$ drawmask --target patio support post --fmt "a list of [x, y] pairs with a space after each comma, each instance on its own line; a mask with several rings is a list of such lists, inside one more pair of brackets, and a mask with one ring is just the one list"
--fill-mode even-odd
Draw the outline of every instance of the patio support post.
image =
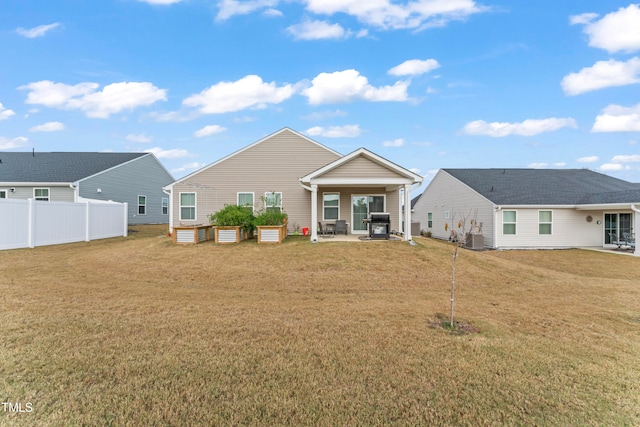
[[405, 183], [404, 188], [404, 202], [405, 210], [404, 208], [405, 213], [404, 224], [405, 224], [404, 231], [404, 236], [406, 241], [412, 241], [411, 230], [411, 212], [410, 185]]
[[[634, 212], [634, 219], [633, 223], [632, 223], [634, 227], [632, 231], [636, 237], [637, 237], [638, 233], [637, 232], [640, 225], [640, 209], [638, 209], [636, 205], [632, 205], [631, 207]], [[640, 257], [640, 249], [637, 244], [637, 239], [636, 240], [636, 245], [634, 251], [634, 256], [636, 256]]]
[[317, 200], [318, 198], [318, 188], [317, 184], [312, 184], [311, 187], [311, 230], [311, 241], [315, 243], [318, 241], [317, 228], [318, 230]]

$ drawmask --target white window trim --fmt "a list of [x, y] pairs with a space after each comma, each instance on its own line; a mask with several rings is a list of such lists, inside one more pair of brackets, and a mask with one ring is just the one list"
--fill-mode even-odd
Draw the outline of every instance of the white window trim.
[[[337, 207], [338, 211], [337, 218], [336, 220], [341, 218], [340, 215], [340, 198], [341, 196], [339, 192], [323, 192], [322, 195], [322, 213], [323, 221], [328, 221], [325, 217], [325, 208], [327, 207], [332, 208], [336, 208], [336, 206], [325, 206], [324, 203], [324, 195], [327, 194], [337, 194], [338, 196], [338, 205]], [[334, 219], [329, 220], [333, 222]]]
[[[518, 232], [518, 225], [517, 227], [518, 215], [517, 210], [509, 209], [507, 210], [503, 210], [502, 217], [502, 229], [501, 231], [503, 236], [516, 236]], [[514, 222], [505, 222], [504, 219], [504, 213], [506, 212], [515, 212], [516, 216], [516, 221]], [[511, 234], [505, 234], [504, 231], [504, 225], [506, 224], [514, 224], [515, 226], [515, 233]]]
[[4, 192], [4, 197], [0, 197], [0, 199], [8, 199], [8, 195], [9, 191], [8, 189], [0, 189], [0, 194], [3, 194]]
[[[427, 212], [427, 228], [433, 228], [433, 212]], [[432, 222], [431, 223], [431, 224], [428, 223]], [[431, 215], [431, 220], [430, 218]]]
[[[378, 193], [374, 194], [369, 194], [355, 193], [351, 194], [350, 201], [350, 210], [351, 234], [367, 234], [367, 230], [356, 230], [355, 227], [354, 215], [353, 198], [356, 197], [367, 197], [367, 205], [368, 215], [371, 215], [371, 211], [368, 210], [369, 200], [368, 202], [368, 197], [374, 196], [379, 197], [383, 197], [383, 213], [386, 212], [387, 195]], [[378, 212], [372, 212], [374, 213], [380, 213]]]
[[[268, 191], [270, 192], [265, 192], [264, 197], [265, 210], [268, 208], [274, 208], [278, 207], [280, 208], [280, 212], [283, 212], [283, 193], [278, 191], [273, 191], [275, 192]], [[280, 196], [280, 205], [275, 205], [271, 206], [267, 205], [267, 196], [272, 194], [279, 194]]]
[[[137, 200], [137, 204], [138, 208], [137, 211], [137, 215], [139, 215], [143, 216], [147, 215], [147, 196], [145, 195], [138, 195]], [[144, 204], [140, 204], [140, 197], [144, 197]], [[140, 213], [140, 207], [143, 206], [144, 206], [144, 213]]]
[[[553, 228], [554, 230], [553, 223], [553, 216], [554, 218], [553, 210], [547, 209], [541, 209], [539, 210], [538, 211], [538, 235], [541, 236], [549, 236], [553, 235]], [[541, 222], [540, 219], [540, 212], [551, 212], [551, 222]], [[542, 225], [543, 224], [549, 224], [551, 227], [551, 232], [547, 234], [546, 233], [544, 234], [540, 233], [540, 225]]]
[[252, 211], [255, 211], [255, 193], [253, 192], [237, 192], [236, 200], [236, 204], [240, 206], [239, 196], [242, 194], [251, 194], [252, 196], [253, 204], [251, 205], [252, 209]]
[[[164, 215], [168, 215], [169, 211], [169, 198], [167, 197], [162, 197], [161, 200], [161, 214]], [[166, 202], [166, 207], [165, 204], [165, 200]], [[166, 209], [166, 214], [165, 211], [165, 207]]]
[[[180, 192], [179, 195], [178, 199], [179, 211], [179, 220], [182, 221], [197, 221], [198, 216], [197, 215], [197, 199], [198, 197], [197, 192], [188, 191], [186, 192]], [[185, 207], [194, 208], [194, 218], [192, 219], [186, 219], [182, 218], [182, 210], [183, 206], [181, 200], [182, 193], [183, 194], [193, 194], [194, 196], [194, 205], [184, 206]]]
[[[33, 189], [33, 196], [34, 200], [45, 201], [50, 201], [51, 197], [51, 193], [50, 188], [44, 187], [37, 187]], [[36, 190], [47, 190], [47, 196], [46, 200], [42, 199], [43, 198], [37, 199], [36, 196]]]
[[448, 210], [444, 212], [444, 218], [448, 220], [449, 218], [450, 220], [450, 210], [449, 212]]

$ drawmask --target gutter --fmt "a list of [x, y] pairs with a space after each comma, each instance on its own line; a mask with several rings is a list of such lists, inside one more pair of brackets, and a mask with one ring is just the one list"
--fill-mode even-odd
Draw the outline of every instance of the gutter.
[[637, 213], [640, 213], [640, 209], [637, 208], [635, 204], [632, 204], [630, 207], [632, 208], [630, 209]]

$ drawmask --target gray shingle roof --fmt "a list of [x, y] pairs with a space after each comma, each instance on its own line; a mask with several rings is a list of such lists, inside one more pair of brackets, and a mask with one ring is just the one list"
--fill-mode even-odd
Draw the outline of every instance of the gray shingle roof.
[[640, 203], [640, 184], [632, 183], [585, 169], [442, 169], [497, 205], [565, 205], [619, 203]]
[[74, 182], [145, 155], [148, 153], [111, 153], [77, 152], [0, 152], [0, 182]]

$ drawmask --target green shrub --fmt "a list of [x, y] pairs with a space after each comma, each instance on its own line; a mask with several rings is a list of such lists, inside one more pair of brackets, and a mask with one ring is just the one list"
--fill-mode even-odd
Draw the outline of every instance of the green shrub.
[[254, 223], [257, 226], [261, 226], [282, 225], [287, 217], [286, 213], [275, 210], [265, 210], [256, 216]]
[[254, 224], [255, 218], [251, 207], [234, 205], [225, 205], [225, 207], [210, 216], [210, 224], [218, 226], [238, 226], [244, 229], [248, 232], [252, 231], [254, 228]]

